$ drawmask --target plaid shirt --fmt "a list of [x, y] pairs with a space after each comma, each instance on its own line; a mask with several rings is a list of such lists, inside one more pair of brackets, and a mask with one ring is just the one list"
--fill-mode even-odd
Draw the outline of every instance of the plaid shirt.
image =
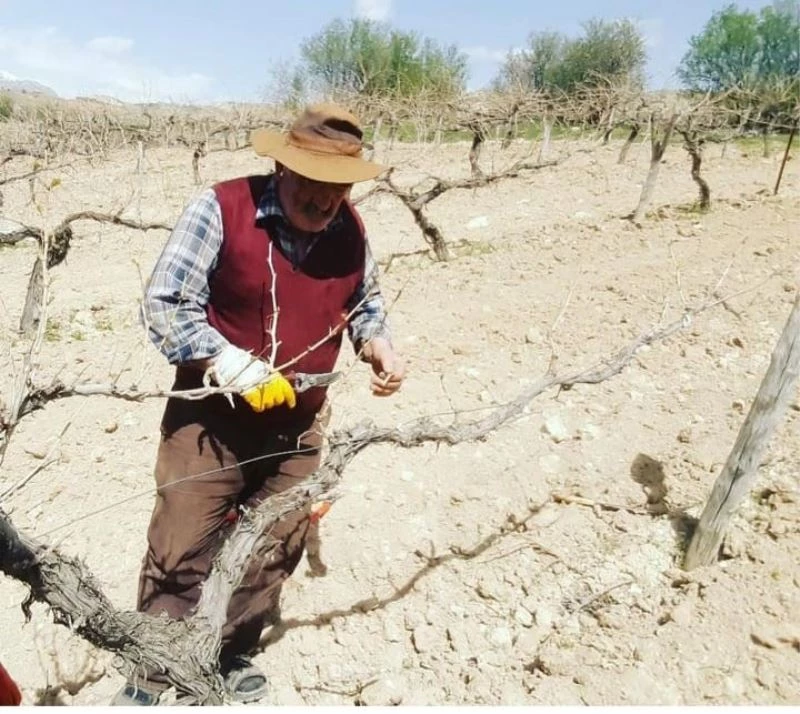
[[[213, 188], [204, 191], [187, 206], [174, 228], [148, 282], [141, 308], [141, 316], [150, 338], [172, 364], [216, 357], [229, 342], [207, 322], [206, 308], [210, 297], [209, 279], [216, 266], [223, 239], [221, 210]], [[356, 349], [373, 337], [390, 338], [383, 299], [378, 282], [378, 269], [367, 242], [364, 278], [348, 302], [348, 312], [356, 309], [348, 324], [348, 334]], [[324, 231], [307, 237], [295, 234], [285, 217], [279, 202], [275, 181], [270, 180], [257, 206], [256, 219], [265, 219], [282, 252], [295, 266], [300, 264], [319, 239], [343, 220], [338, 213]]]

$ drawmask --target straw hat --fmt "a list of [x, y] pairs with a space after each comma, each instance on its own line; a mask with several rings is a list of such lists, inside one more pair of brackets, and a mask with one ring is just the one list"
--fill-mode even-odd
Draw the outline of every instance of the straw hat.
[[251, 132], [251, 143], [258, 155], [270, 157], [298, 174], [317, 181], [333, 183], [353, 183], [374, 179], [387, 168], [361, 158], [363, 134], [356, 117], [339, 106], [331, 103], [309, 106], [296, 120], [286, 134], [262, 128]]

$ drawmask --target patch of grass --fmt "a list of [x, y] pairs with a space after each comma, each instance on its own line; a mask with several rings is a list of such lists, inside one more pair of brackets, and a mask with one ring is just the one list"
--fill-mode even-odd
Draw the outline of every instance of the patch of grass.
[[680, 204], [673, 206], [676, 213], [689, 216], [696, 215], [703, 215], [709, 213], [711, 209], [710, 206], [706, 208], [701, 207], [700, 201], [698, 200], [690, 203]]
[[44, 339], [49, 342], [56, 342], [61, 340], [61, 324], [56, 318], [48, 318], [44, 333]]
[[110, 317], [106, 315], [95, 315], [94, 321], [95, 327], [98, 331], [111, 332], [113, 331], [113, 324]]
[[487, 241], [473, 241], [464, 240], [447, 244], [453, 258], [485, 255], [493, 253], [498, 250], [498, 246]]
[[70, 335], [73, 340], [78, 341], [84, 341], [87, 339], [86, 338], [85, 334], [81, 331], [76, 329]]
[[10, 95], [4, 93], [0, 95], [0, 121], [6, 121], [11, 118], [13, 111], [13, 107], [14, 105], [13, 100]]

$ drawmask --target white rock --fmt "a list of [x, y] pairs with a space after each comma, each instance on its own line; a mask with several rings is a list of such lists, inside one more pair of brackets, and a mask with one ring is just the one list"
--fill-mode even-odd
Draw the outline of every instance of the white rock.
[[411, 471], [407, 470], [403, 470], [400, 477], [402, 481], [409, 482], [413, 480], [414, 478], [414, 473]]
[[403, 700], [403, 693], [406, 688], [406, 685], [402, 678], [395, 675], [378, 678], [380, 679], [364, 688], [361, 694], [361, 701], [368, 706], [395, 706], [401, 704]]
[[469, 221], [466, 226], [469, 230], [477, 229], [481, 228], [485, 228], [489, 226], [489, 220], [487, 216], [483, 215], [474, 218]]
[[524, 338], [526, 343], [534, 345], [539, 345], [543, 344], [543, 338], [540, 331], [537, 328], [533, 327], [527, 330]]
[[383, 625], [383, 635], [385, 640], [389, 642], [400, 642], [404, 640], [404, 633], [397, 623], [391, 620], [387, 620]]
[[533, 625], [533, 616], [529, 611], [522, 607], [518, 607], [514, 614], [514, 620], [522, 626], [528, 628]]
[[413, 643], [415, 650], [419, 653], [423, 653], [433, 651], [439, 651], [442, 647], [442, 637], [440, 632], [432, 626], [428, 625], [421, 625], [414, 629], [412, 635]]
[[539, 606], [534, 613], [534, 618], [537, 625], [542, 628], [547, 629], [551, 628], [554, 620], [554, 616], [551, 610], [543, 606]]
[[581, 427], [578, 432], [582, 440], [586, 440], [587, 441], [596, 439], [602, 436], [602, 431], [599, 427], [594, 424], [588, 423]]
[[560, 416], [554, 414], [545, 416], [545, 420], [541, 430], [549, 436], [554, 442], [559, 443], [569, 438], [570, 434], [566, 426]]
[[512, 644], [512, 636], [510, 630], [504, 627], [497, 627], [492, 630], [490, 637], [490, 641], [495, 647], [502, 648], [510, 648]]

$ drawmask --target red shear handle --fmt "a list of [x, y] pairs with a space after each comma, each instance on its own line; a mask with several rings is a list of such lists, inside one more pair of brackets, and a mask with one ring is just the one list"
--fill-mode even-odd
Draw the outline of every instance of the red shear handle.
[[5, 669], [0, 663], [0, 706], [18, 706], [21, 702], [21, 694], [16, 684]]

